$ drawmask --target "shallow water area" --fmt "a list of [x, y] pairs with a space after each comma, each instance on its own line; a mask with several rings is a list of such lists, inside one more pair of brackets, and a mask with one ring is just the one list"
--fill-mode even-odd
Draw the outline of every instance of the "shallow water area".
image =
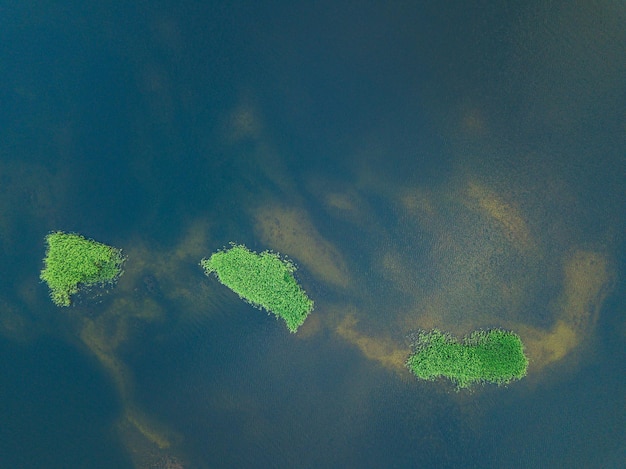
[[[18, 2], [4, 9], [0, 23], [0, 59], [9, 65], [0, 87], [0, 258], [5, 273], [0, 280], [0, 398], [4, 419], [0, 437], [0, 467], [188, 468], [241, 467], [618, 467], [626, 438], [624, 351], [626, 344], [624, 279], [626, 218], [625, 143], [626, 9], [616, 1], [579, 2], [388, 4], [241, 2], [221, 5], [180, 2], [96, 4], [64, 1], [36, 6]], [[460, 390], [448, 379], [419, 380], [405, 367], [415, 332], [435, 328], [460, 338], [476, 330], [503, 329], [519, 334], [529, 360], [528, 375], [505, 385], [479, 384]], [[294, 277], [314, 302], [314, 309], [293, 335], [274, 315], [254, 308], [200, 268], [200, 261], [233, 242], [257, 252], [269, 250], [294, 261]], [[48, 232], [73, 232], [120, 249], [127, 260], [117, 283], [76, 295], [70, 307], [55, 307], [40, 277]]]

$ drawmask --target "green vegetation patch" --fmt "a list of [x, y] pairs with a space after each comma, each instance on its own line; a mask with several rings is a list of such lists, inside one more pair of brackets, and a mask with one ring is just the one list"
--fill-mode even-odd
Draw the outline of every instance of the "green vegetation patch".
[[207, 275], [215, 273], [219, 281], [252, 305], [258, 308], [262, 308], [284, 319], [290, 332], [296, 332], [313, 308], [313, 301], [309, 299], [305, 292], [298, 284], [293, 274], [296, 269], [292, 262], [270, 251], [265, 251], [259, 254], [248, 250], [245, 246], [232, 244], [230, 249], [222, 250], [215, 253], [208, 259], [203, 259], [200, 263]]
[[39, 277], [48, 284], [52, 301], [59, 306], [69, 306], [71, 302], [71, 295], [77, 293], [80, 286], [89, 286], [113, 282], [122, 274], [122, 266], [124, 259], [120, 250], [83, 237], [77, 234], [60, 232], [51, 232], [46, 236], [47, 250], [44, 262], [45, 266]]
[[433, 380], [439, 377], [447, 377], [456, 383], [459, 388], [466, 388], [477, 382], [484, 382], [495, 383], [499, 385], [506, 384], [515, 379], [520, 379], [526, 375], [528, 363], [522, 342], [518, 335], [512, 332], [496, 329], [485, 331], [475, 331], [459, 343], [450, 335], [436, 329], [431, 331], [420, 331], [414, 344], [415, 350], [406, 363], [407, 367], [419, 378], [427, 380]]

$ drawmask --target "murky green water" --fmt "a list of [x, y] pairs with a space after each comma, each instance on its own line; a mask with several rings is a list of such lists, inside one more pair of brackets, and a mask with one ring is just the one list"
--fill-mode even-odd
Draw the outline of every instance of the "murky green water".
[[[5, 66], [0, 88], [0, 258], [4, 266], [0, 290], [0, 399], [4, 421], [0, 436], [0, 467], [31, 467], [620, 467], [624, 452], [624, 286], [625, 141], [624, 90], [626, 9], [616, 2], [535, 2], [519, 7], [448, 3], [433, 5], [249, 2], [230, 4], [169, 3], [95, 6], [73, 3], [6, 6], [0, 20], [0, 56]], [[458, 393], [448, 381], [420, 382], [404, 368], [411, 332], [436, 327], [461, 337], [478, 328], [498, 327], [515, 331], [524, 341], [530, 364], [527, 377], [506, 387], [485, 386]], [[212, 278], [204, 277], [198, 261], [232, 241], [285, 254], [298, 264], [297, 276], [316, 306], [297, 334], [290, 334], [282, 322], [246, 304]], [[73, 231], [124, 250], [127, 270], [115, 287], [83, 292], [69, 309], [54, 306], [39, 278], [47, 233], [52, 230]]]

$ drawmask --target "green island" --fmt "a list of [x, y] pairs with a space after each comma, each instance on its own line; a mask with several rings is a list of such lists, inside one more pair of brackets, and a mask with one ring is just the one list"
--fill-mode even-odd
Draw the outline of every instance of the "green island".
[[120, 250], [73, 233], [66, 233], [58, 231], [49, 233], [46, 237], [47, 250], [44, 262], [45, 266], [39, 277], [48, 284], [52, 301], [58, 306], [69, 306], [71, 302], [71, 295], [77, 293], [80, 285], [85, 287], [113, 282], [121, 275], [124, 259]]
[[253, 306], [273, 313], [284, 320], [290, 332], [295, 333], [299, 326], [303, 324], [306, 318], [313, 308], [313, 301], [309, 299], [305, 292], [297, 282], [293, 274], [296, 268], [292, 262], [270, 251], [265, 251], [259, 254], [249, 250], [245, 246], [232, 243], [229, 249], [217, 251], [207, 259], [202, 259], [200, 263], [206, 275], [215, 274], [220, 282]]
[[450, 379], [457, 385], [458, 389], [470, 387], [473, 383], [494, 383], [500, 385], [506, 384], [515, 379], [520, 379], [526, 375], [528, 363], [521, 339], [515, 333], [498, 329], [474, 331], [460, 343], [450, 335], [436, 329], [431, 331], [420, 331], [413, 345], [415, 350], [405, 364], [419, 379], [432, 380], [442, 376]]

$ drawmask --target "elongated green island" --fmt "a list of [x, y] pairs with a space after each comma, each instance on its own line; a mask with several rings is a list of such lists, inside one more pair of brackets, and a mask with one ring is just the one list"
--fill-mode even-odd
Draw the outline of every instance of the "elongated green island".
[[520, 379], [526, 375], [528, 363], [521, 340], [515, 333], [498, 329], [474, 332], [460, 342], [456, 340], [450, 335], [436, 329], [431, 331], [421, 331], [417, 336], [414, 346], [415, 350], [406, 363], [407, 367], [419, 378], [427, 380], [433, 380], [439, 377], [446, 377], [452, 380], [460, 388], [466, 388], [475, 383], [483, 382], [494, 383], [499, 385], [506, 384], [513, 380]]
[[265, 251], [260, 254], [249, 250], [243, 245], [231, 244], [230, 249], [220, 250], [213, 254], [207, 259], [202, 259], [200, 263], [206, 275], [215, 274], [221, 283], [229, 288], [250, 304], [256, 307], [273, 313], [284, 320], [290, 332], [296, 332], [313, 308], [313, 301], [309, 299], [305, 292], [297, 282], [293, 274], [296, 268], [292, 262], [270, 251]]
[[59, 306], [69, 306], [71, 302], [71, 296], [79, 291], [79, 287], [85, 287], [113, 282], [122, 274], [122, 266], [124, 259], [120, 250], [73, 233], [66, 233], [58, 231], [49, 233], [46, 237], [47, 249], [44, 268], [39, 277], [48, 284], [52, 301]]

